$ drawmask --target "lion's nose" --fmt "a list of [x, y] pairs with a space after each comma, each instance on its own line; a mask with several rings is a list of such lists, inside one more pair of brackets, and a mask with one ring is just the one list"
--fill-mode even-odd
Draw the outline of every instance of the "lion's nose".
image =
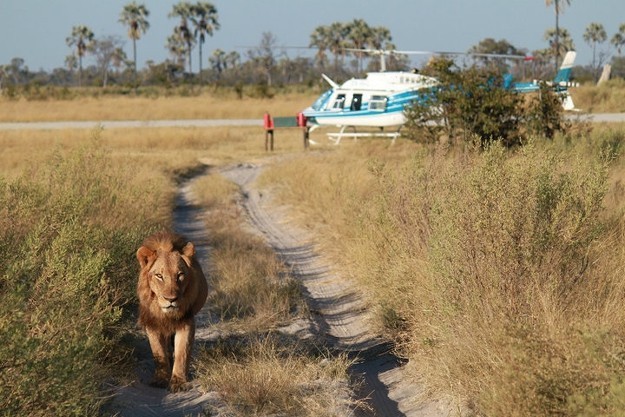
[[171, 295], [173, 296], [163, 296], [164, 299], [169, 302], [172, 303], [176, 301], [178, 297], [175, 295]]

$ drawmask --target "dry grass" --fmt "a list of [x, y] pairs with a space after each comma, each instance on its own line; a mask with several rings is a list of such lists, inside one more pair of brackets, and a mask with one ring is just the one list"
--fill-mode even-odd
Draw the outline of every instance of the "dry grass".
[[[243, 160], [252, 160], [268, 156], [264, 149], [264, 132], [262, 128], [246, 127], [237, 128], [216, 127], [214, 128], [168, 128], [104, 129], [99, 134], [101, 142], [108, 148], [112, 156], [119, 164], [137, 166], [139, 174], [144, 168], [171, 174], [179, 173], [197, 164], [200, 159], [210, 165], [221, 165]], [[0, 131], [0, 174], [6, 177], [14, 177], [20, 175], [26, 167], [36, 168], [54, 150], [63, 151], [81, 146], [91, 133], [87, 130], [38, 131]], [[285, 153], [303, 151], [302, 133], [299, 129], [276, 130], [274, 154], [279, 155]]]
[[[3, 412], [11, 414], [46, 415], [50, 413], [66, 415], [96, 415], [103, 397], [102, 382], [133, 366], [128, 361], [133, 358], [118, 342], [132, 321], [136, 261], [133, 254], [143, 238], [153, 230], [171, 226], [171, 214], [176, 180], [197, 168], [201, 160], [212, 165], [264, 158], [264, 132], [259, 128], [119, 129], [68, 131], [0, 131], [0, 226], [2, 237], [0, 247], [0, 292], [7, 303], [0, 311], [2, 349], [0, 355], [4, 366], [1, 387]], [[237, 321], [251, 316], [256, 328], [287, 320], [298, 312], [299, 293], [296, 286], [283, 275], [281, 267], [265, 248], [255, 258], [269, 258], [267, 264], [256, 277], [273, 279], [253, 308], [253, 315], [247, 307], [236, 310]], [[298, 130], [276, 132], [276, 156], [287, 153], [303, 153], [301, 134]], [[229, 291], [240, 292], [238, 288], [225, 288], [222, 293], [230, 300], [237, 299]], [[242, 246], [247, 236], [239, 235]], [[221, 261], [226, 267], [236, 262]], [[76, 303], [71, 315], [65, 313]]]
[[118, 96], [86, 97], [63, 101], [36, 101], [0, 99], [0, 122], [59, 121], [71, 120], [76, 121], [132, 120], [211, 119], [261, 119], [265, 111], [277, 116], [293, 116], [313, 102], [315, 98], [315, 93], [293, 93], [273, 99], [245, 98], [240, 100], [232, 97], [206, 93], [198, 96], [182, 97], [178, 96], [147, 98], [148, 97]]
[[345, 356], [333, 356], [321, 352], [312, 345], [313, 335], [298, 336], [278, 333], [273, 330], [289, 324], [295, 319], [307, 317], [307, 309], [302, 297], [300, 286], [266, 243], [246, 230], [237, 202], [240, 197], [238, 187], [216, 172], [197, 179], [193, 186], [194, 202], [207, 208], [205, 220], [210, 238], [211, 253], [210, 294], [208, 302], [213, 313], [221, 318], [217, 326], [226, 334], [234, 332], [248, 336], [223, 338], [214, 346], [206, 347], [195, 362], [196, 377], [205, 389], [217, 391], [229, 406], [233, 416], [257, 415], [322, 416], [349, 415], [354, 406], [347, 374], [350, 363]]
[[587, 112], [596, 113], [600, 113], [604, 112], [611, 113], [616, 113], [625, 112], [625, 80], [621, 79], [613, 79], [599, 86], [591, 85], [585, 85], [571, 89], [571, 95], [577, 108]]
[[331, 357], [301, 344], [277, 335], [223, 342], [202, 352], [196, 366], [200, 382], [205, 389], [218, 391], [228, 403], [233, 416], [249, 416], [286, 415], [296, 417], [323, 417], [351, 415], [355, 405], [350, 399], [350, 389], [347, 383], [347, 372], [350, 362], [346, 357]]
[[[625, 294], [622, 210], [625, 205], [625, 158], [620, 157], [624, 132], [610, 128], [589, 136], [537, 147], [520, 154], [426, 147], [403, 141], [344, 141], [340, 147], [323, 146], [320, 151], [303, 152], [300, 130], [276, 131], [276, 156], [290, 155], [263, 177], [264, 186], [277, 188], [302, 223], [315, 230], [329, 254], [365, 287], [379, 308], [381, 326], [398, 341], [434, 393], [451, 393], [468, 400], [477, 415], [616, 415], [622, 410]], [[265, 158], [264, 133], [261, 128], [110, 129], [99, 132], [97, 159], [83, 149], [92, 132], [0, 132], [0, 173], [1, 291], [11, 309], [2, 310], [4, 359], [11, 361], [20, 356], [35, 358], [29, 367], [18, 361], [4, 376], [3, 396], [15, 413], [46, 414], [45, 403], [33, 402], [32, 390], [45, 388], [46, 395], [59, 401], [51, 409], [63, 414], [92, 413], [97, 407], [101, 357], [96, 345], [82, 346], [84, 329], [77, 330], [74, 324], [89, 322], [94, 335], [88, 343], [116, 328], [119, 312], [97, 302], [102, 293], [114, 298], [135, 279], [130, 264], [137, 243], [149, 229], [168, 225], [176, 177], [196, 168], [200, 160], [213, 166]], [[214, 212], [207, 220], [216, 240], [216, 285], [220, 285], [219, 314], [235, 328], [263, 332], [302, 313], [295, 289], [283, 267], [261, 243], [241, 230], [239, 214], [233, 207], [233, 186], [216, 175], [200, 184], [199, 200]], [[273, 404], [303, 415], [321, 415], [340, 406], [326, 387], [344, 389], [343, 359], [311, 355], [290, 356], [276, 339], [261, 338], [242, 346], [209, 352], [206, 385], [232, 397], [234, 414], [278, 413]], [[137, 119], [154, 114], [180, 115], [191, 101], [180, 99], [176, 110], [158, 98], [154, 107], [130, 97], [108, 105], [120, 112], [106, 117], [121, 118], [137, 106]], [[73, 285], [67, 294], [81, 295], [80, 320], [62, 324], [72, 337], [60, 339], [48, 317], [61, 318], [65, 280]], [[70, 118], [79, 107], [93, 105], [76, 99], [60, 114], [36, 101], [20, 109], [31, 117]], [[36, 305], [38, 314], [15, 316], [14, 307]], [[252, 110], [237, 104], [228, 110], [237, 119]], [[93, 260], [84, 269], [68, 249]], [[607, 167], [596, 156], [600, 154], [616, 156]], [[108, 114], [96, 105], [84, 115]], [[64, 366], [78, 357], [83, 369]], [[98, 245], [84, 247], [85, 235]], [[51, 356], [58, 367], [44, 366]], [[275, 384], [260, 383], [275, 375]], [[11, 114], [11, 102], [0, 105]], [[65, 402], [69, 392], [80, 394]], [[319, 384], [302, 382], [317, 377]]]
[[263, 180], [266, 186], [278, 187], [286, 204], [292, 205], [301, 222], [314, 229], [345, 271], [361, 281], [380, 309], [380, 322], [399, 343], [403, 353], [419, 366], [412, 367], [435, 394], [453, 394], [478, 415], [498, 416], [583, 415], [619, 415], [622, 387], [625, 315], [621, 307], [625, 300], [622, 210], [625, 204], [623, 186], [625, 171], [620, 153], [625, 137], [623, 130], [608, 129], [571, 143], [560, 139], [552, 144], [538, 143], [517, 154], [494, 149], [481, 153], [468, 150], [422, 147], [399, 141], [394, 148], [383, 149], [381, 142], [346, 143], [338, 152], [276, 165]]

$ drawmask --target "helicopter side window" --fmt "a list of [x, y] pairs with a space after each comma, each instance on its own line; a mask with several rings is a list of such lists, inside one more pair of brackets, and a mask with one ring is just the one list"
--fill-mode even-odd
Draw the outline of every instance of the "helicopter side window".
[[333, 105], [333, 109], [335, 109], [339, 110], [343, 109], [345, 101], [345, 95], [343, 94], [339, 94], [335, 100]]
[[375, 96], [372, 96], [369, 102], [369, 110], [384, 111], [386, 108], [388, 98], [385, 96], [373, 95]]
[[361, 109], [362, 101], [362, 94], [354, 94], [352, 100], [350, 107], [350, 110], [355, 111], [357, 111]]

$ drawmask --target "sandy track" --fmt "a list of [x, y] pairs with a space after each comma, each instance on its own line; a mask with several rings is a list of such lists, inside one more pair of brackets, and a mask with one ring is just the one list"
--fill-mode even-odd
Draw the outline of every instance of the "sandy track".
[[[188, 391], [176, 393], [170, 393], [165, 389], [155, 388], [148, 385], [154, 371], [154, 365], [147, 339], [144, 337], [136, 350], [138, 364], [137, 371], [137, 380], [133, 383], [118, 390], [108, 410], [124, 417], [150, 417], [154, 416], [171, 417], [198, 416], [207, 414], [203, 411], [210, 408], [212, 416], [220, 416], [225, 407], [216, 392], [202, 393], [196, 381], [191, 380], [192, 388]], [[187, 182], [181, 187], [176, 198], [176, 204], [174, 212], [174, 229], [194, 243], [199, 261], [205, 273], [209, 271], [209, 257], [210, 251], [206, 229], [201, 219], [201, 210], [192, 204], [190, 196], [191, 182]], [[199, 345], [216, 337], [211, 332], [211, 319], [206, 305], [196, 317], [196, 352]]]
[[[320, 253], [316, 251], [311, 237], [288, 222], [284, 209], [272, 205], [270, 196], [262, 194], [253, 184], [263, 168], [258, 165], [242, 164], [221, 170], [224, 176], [239, 185], [242, 193], [241, 204], [247, 214], [251, 229], [262, 236], [291, 269], [294, 276], [301, 281], [321, 339], [325, 340], [327, 347], [338, 352], [346, 352], [358, 360], [351, 370], [353, 374], [361, 376], [365, 382], [360, 397], [368, 397], [372, 411], [357, 410], [356, 416], [361, 417], [383, 416], [388, 417], [440, 417], [452, 415], [437, 403], [418, 404], [415, 399], [421, 387], [406, 381], [400, 362], [390, 353], [391, 345], [369, 329], [370, 314], [365, 301], [352, 283], [338, 276]], [[136, 352], [138, 364], [136, 382], [119, 389], [108, 410], [120, 416], [148, 417], [153, 416], [179, 417], [203, 415], [205, 409], [210, 409], [212, 415], [217, 417], [227, 415], [227, 408], [216, 393], [201, 393], [197, 383], [192, 380], [192, 390], [179, 393], [170, 393], [164, 389], [150, 387], [147, 383], [151, 377], [154, 367], [148, 343], [143, 338]], [[201, 209], [192, 205], [190, 196], [191, 182], [182, 185], [177, 196], [174, 214], [174, 229], [195, 243], [199, 260], [206, 274], [210, 271], [207, 231], [201, 219]], [[211, 330], [212, 319], [205, 307], [196, 318], [196, 347], [217, 337]]]
[[391, 344], [372, 332], [369, 325], [371, 317], [365, 301], [353, 283], [337, 275], [321, 254], [317, 253], [310, 236], [290, 223], [284, 209], [271, 204], [271, 197], [255, 188], [254, 182], [262, 170], [261, 165], [241, 164], [221, 170], [224, 176], [240, 186], [243, 197], [241, 204], [247, 214], [251, 228], [264, 237], [272, 248], [291, 269], [294, 276], [301, 281], [320, 330], [330, 348], [348, 353], [359, 360], [351, 372], [361, 375], [365, 382], [361, 395], [370, 397], [371, 412], [360, 411], [359, 415], [393, 417], [397, 416], [420, 417], [436, 417], [451, 415], [442, 404], [435, 402], [420, 404], [415, 401], [421, 387], [407, 381], [400, 363], [390, 352]]

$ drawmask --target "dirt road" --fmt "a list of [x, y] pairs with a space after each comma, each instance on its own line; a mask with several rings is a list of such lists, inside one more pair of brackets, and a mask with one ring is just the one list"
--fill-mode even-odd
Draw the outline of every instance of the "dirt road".
[[[415, 402], [421, 387], [408, 381], [400, 362], [390, 351], [391, 344], [370, 330], [370, 314], [366, 302], [351, 282], [337, 275], [324, 257], [315, 250], [312, 237], [288, 222], [285, 210], [272, 204], [270, 195], [257, 189], [254, 182], [262, 170], [262, 165], [240, 164], [221, 170], [222, 175], [239, 185], [241, 192], [240, 204], [245, 211], [251, 228], [264, 238], [292, 271], [293, 276], [301, 281], [321, 337], [331, 351], [347, 353], [358, 360], [351, 370], [354, 375], [360, 375], [365, 382], [359, 395], [369, 401], [371, 411], [357, 411], [358, 417], [444, 417], [453, 415], [437, 402], [422, 404]], [[221, 402], [217, 393], [202, 393], [195, 384], [190, 391], [172, 394], [163, 389], [153, 388], [146, 384], [153, 372], [153, 363], [147, 341], [143, 341], [137, 350], [137, 381], [120, 389], [109, 410], [121, 416], [135, 416], [139, 417], [158, 416], [176, 417], [200, 415], [208, 408], [212, 416], [227, 415], [226, 406]], [[174, 218], [175, 229], [195, 243], [201, 265], [207, 270], [210, 259], [210, 249], [207, 244], [207, 232], [201, 220], [201, 210], [191, 203], [190, 182], [182, 185], [177, 197]], [[196, 344], [205, 343], [218, 337], [211, 332], [211, 317], [206, 309], [197, 316]]]
[[291, 269], [294, 276], [302, 282], [309, 303], [328, 346], [337, 351], [347, 352], [359, 360], [351, 371], [364, 377], [363, 397], [368, 397], [373, 412], [361, 414], [368, 416], [442, 417], [452, 415], [443, 404], [436, 402], [420, 404], [416, 400], [421, 388], [404, 377], [400, 361], [390, 353], [391, 344], [370, 330], [370, 311], [365, 300], [352, 282], [338, 275], [324, 257], [315, 251], [313, 238], [289, 222], [285, 209], [273, 205], [269, 194], [256, 188], [254, 182], [262, 170], [262, 165], [241, 164], [222, 170], [221, 174], [240, 186], [242, 197], [241, 203], [253, 229], [263, 236], [274, 250]]
[[[186, 392], [170, 393], [166, 389], [155, 388], [148, 385], [154, 371], [154, 367], [149, 346], [147, 340], [143, 337], [136, 348], [137, 366], [137, 380], [130, 385], [120, 388], [108, 410], [122, 417], [178, 417], [206, 415], [205, 410], [211, 409], [211, 416], [219, 417], [225, 408], [217, 393], [202, 393], [199, 389], [197, 383], [192, 382], [192, 389]], [[192, 204], [190, 194], [191, 182], [183, 183], [177, 194], [174, 214], [174, 228], [176, 232], [182, 234], [194, 243], [200, 264], [206, 273], [209, 263], [210, 249], [208, 245], [207, 231], [201, 219], [201, 209]], [[217, 337], [211, 333], [211, 318], [206, 305], [196, 318], [196, 345], [206, 342]]]

